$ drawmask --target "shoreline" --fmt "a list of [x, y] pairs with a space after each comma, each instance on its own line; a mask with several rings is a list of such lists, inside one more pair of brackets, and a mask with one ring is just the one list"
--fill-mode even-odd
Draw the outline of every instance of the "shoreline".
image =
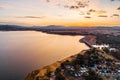
[[52, 72], [56, 70], [56, 68], [60, 67], [61, 63], [65, 62], [66, 61], [71, 61], [75, 59], [76, 59], [77, 55], [80, 54], [84, 55], [84, 53], [88, 50], [82, 50], [82, 51], [76, 54], [61, 60], [57, 61], [53, 63], [43, 67], [43, 68], [35, 70], [32, 71], [32, 72], [28, 74], [24, 80], [34, 80], [34, 78], [38, 77], [36, 76], [41, 76], [41, 77], [45, 75], [47, 71], [51, 71]]
[[[44, 67], [40, 69], [34, 70], [30, 73], [28, 73], [28, 74], [25, 78], [24, 80], [34, 80], [34, 78], [36, 78], [38, 76], [44, 76], [45, 75], [47, 71], [51, 71], [52, 72], [56, 70], [56, 68], [60, 67], [61, 63], [62, 63], [68, 60], [71, 61], [75, 59], [78, 54], [80, 54], [84, 55], [84, 54], [88, 49], [87, 50], [83, 50], [76, 54], [72, 55], [69, 57], [63, 59], [55, 62], [46, 66], [44, 66]], [[85, 37], [79, 40], [79, 42], [81, 42], [88, 46], [90, 48], [92, 48], [91, 44], [92, 45], [87, 39], [89, 38], [89, 36], [85, 36]], [[96, 38], [92, 36], [90, 38], [94, 39]]]

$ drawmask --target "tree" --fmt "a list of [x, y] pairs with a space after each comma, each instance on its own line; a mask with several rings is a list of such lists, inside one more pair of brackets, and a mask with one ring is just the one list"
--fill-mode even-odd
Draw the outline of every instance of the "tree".
[[65, 80], [65, 78], [61, 73], [57, 73], [55, 79], [56, 80]]
[[95, 73], [95, 72], [90, 69], [88, 72], [89, 74], [86, 78], [85, 76], [85, 80], [104, 80], [99, 76]]

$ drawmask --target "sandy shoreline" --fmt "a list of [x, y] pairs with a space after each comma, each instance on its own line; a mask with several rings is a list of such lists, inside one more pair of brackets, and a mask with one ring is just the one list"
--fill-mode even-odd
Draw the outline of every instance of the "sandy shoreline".
[[[41, 76], [44, 76], [47, 71], [51, 71], [52, 72], [56, 70], [56, 68], [60, 67], [61, 63], [63, 63], [63, 62], [68, 60], [71, 61], [75, 59], [78, 54], [82, 54], [83, 55], [86, 50], [82, 50], [81, 52], [66, 58], [59, 61], [57, 61], [49, 65], [43, 67], [43, 68], [36, 70], [35, 70], [28, 74], [26, 78], [24, 79], [26, 80], [34, 80], [35, 77], [39, 76], [43, 77]], [[32, 79], [32, 78], [33, 78], [34, 79]]]

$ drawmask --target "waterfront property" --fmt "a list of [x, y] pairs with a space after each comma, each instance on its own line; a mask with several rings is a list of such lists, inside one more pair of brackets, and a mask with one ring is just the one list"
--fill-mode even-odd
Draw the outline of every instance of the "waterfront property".
[[95, 44], [97, 45], [91, 45], [95, 48], [99, 48], [100, 49], [107, 48], [111, 47], [107, 44], [103, 44], [101, 45]]

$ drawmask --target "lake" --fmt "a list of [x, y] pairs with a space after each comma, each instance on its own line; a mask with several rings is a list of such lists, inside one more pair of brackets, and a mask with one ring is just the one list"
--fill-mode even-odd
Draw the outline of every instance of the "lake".
[[88, 48], [84, 43], [80, 43], [79, 40], [85, 36], [77, 36], [59, 35], [49, 34], [40, 32], [30, 31], [6, 31], [4, 32], [0, 31], [0, 80], [24, 80], [25, 76], [27, 76], [27, 74], [33, 70], [39, 69], [43, 67], [56, 61], [61, 60], [65, 58], [78, 53], [82, 50], [84, 49], [88, 49]]

